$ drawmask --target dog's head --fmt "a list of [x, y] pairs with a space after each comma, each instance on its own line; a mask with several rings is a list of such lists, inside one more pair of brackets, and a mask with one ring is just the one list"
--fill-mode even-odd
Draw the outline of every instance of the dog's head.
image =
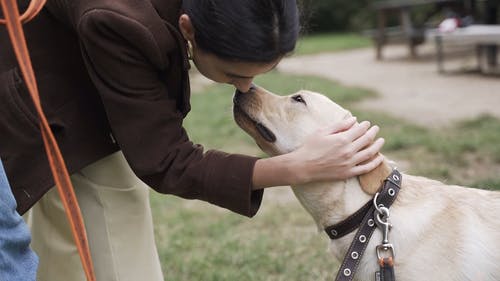
[[[254, 86], [246, 94], [236, 91], [233, 100], [233, 111], [236, 123], [253, 138], [263, 151], [272, 156], [288, 153], [300, 147], [313, 132], [339, 122], [352, 116], [350, 112], [323, 95], [318, 93], [302, 90], [291, 95], [285, 96], [276, 95], [260, 87]], [[383, 180], [390, 172], [390, 168], [385, 163], [371, 172], [359, 178], [363, 189], [370, 194], [374, 194]]]
[[288, 96], [279, 96], [259, 87], [252, 87], [248, 93], [243, 93], [236, 91], [233, 101], [234, 101], [233, 111], [236, 123], [245, 131], [254, 138], [256, 142], [263, 151], [272, 156], [287, 153], [296, 149], [302, 145], [307, 137], [317, 130], [323, 128], [341, 120], [350, 117], [351, 113], [340, 106], [325, 96], [314, 92], [303, 90]]

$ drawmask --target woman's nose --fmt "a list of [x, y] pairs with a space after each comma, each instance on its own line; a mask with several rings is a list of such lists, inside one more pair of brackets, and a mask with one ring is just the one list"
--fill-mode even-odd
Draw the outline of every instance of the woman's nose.
[[240, 80], [235, 82], [234, 85], [240, 92], [245, 93], [249, 91], [252, 88], [253, 84], [253, 80], [251, 79], [246, 79], [244, 80]]

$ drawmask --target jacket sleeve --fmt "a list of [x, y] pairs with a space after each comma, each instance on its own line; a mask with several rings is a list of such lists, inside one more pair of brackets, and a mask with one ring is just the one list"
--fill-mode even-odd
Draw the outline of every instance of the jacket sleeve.
[[[91, 9], [80, 17], [76, 27], [81, 41], [83, 57], [89, 73], [101, 96], [115, 138], [131, 167], [138, 177], [158, 192], [177, 195], [184, 198], [204, 200], [246, 216], [254, 216], [261, 203], [263, 191], [252, 191], [252, 177], [254, 165], [258, 158], [215, 151], [204, 152], [202, 146], [194, 144], [190, 141], [182, 124], [184, 116], [176, 104], [181, 93], [169, 93], [162, 73], [168, 72], [170, 68], [183, 66], [171, 63], [173, 55], [180, 56], [179, 47], [171, 34], [165, 37], [173, 40], [158, 41], [147, 26], [118, 12], [105, 9]], [[170, 32], [166, 29], [160, 32]]]

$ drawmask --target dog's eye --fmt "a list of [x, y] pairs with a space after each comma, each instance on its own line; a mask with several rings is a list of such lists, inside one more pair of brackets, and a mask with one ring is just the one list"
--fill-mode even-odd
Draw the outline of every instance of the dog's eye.
[[296, 96], [292, 96], [292, 99], [293, 101], [301, 103], [306, 104], [306, 103], [302, 96], [300, 95], [294, 95]]

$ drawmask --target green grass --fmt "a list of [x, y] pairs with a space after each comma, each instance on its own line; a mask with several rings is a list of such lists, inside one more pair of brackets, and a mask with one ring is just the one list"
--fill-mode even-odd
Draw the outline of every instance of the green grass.
[[450, 183], [474, 187], [500, 190], [500, 143], [500, 120], [487, 115], [471, 120], [459, 123], [451, 127], [432, 130], [417, 126], [397, 119], [384, 113], [368, 112], [353, 110], [354, 114], [360, 119], [369, 120], [381, 126], [380, 136], [384, 137], [387, 141], [382, 151], [392, 158], [400, 159], [411, 164], [408, 172], [415, 174], [429, 177]]
[[282, 206], [264, 207], [255, 218], [249, 219], [226, 211], [222, 211], [202, 202], [195, 202], [196, 206], [186, 206], [181, 199], [156, 195], [152, 199], [152, 206], [155, 211], [156, 238], [166, 280], [188, 281], [195, 280], [231, 281], [236, 280], [326, 280], [328, 275], [332, 273], [336, 264], [331, 262], [326, 251], [327, 237], [318, 234], [310, 217], [296, 202]]
[[327, 34], [322, 34], [305, 36], [300, 39], [297, 44], [295, 55], [300, 55], [313, 54], [325, 52], [332, 52], [351, 49], [367, 47], [371, 46], [372, 44], [371, 40], [368, 38], [359, 34], [352, 33], [334, 34], [329, 33]]
[[[174, 281], [202, 280], [275, 281], [283, 280], [304, 281], [332, 280], [338, 266], [330, 257], [326, 250], [329, 241], [324, 233], [317, 233], [314, 222], [293, 197], [283, 202], [274, 197], [269, 197], [275, 190], [266, 191], [265, 201], [256, 217], [249, 219], [199, 201], [189, 201], [170, 196], [152, 194], [151, 198], [158, 249], [166, 279]], [[380, 135], [387, 139], [383, 151], [388, 157], [407, 164], [407, 172], [463, 185], [500, 189], [500, 120], [486, 116], [437, 130], [423, 128], [397, 119], [385, 113], [360, 111], [355, 108], [355, 101], [377, 95], [369, 90], [344, 87], [331, 81], [310, 77], [284, 75], [274, 72], [256, 79], [258, 84], [276, 93], [289, 94], [301, 88], [305, 88], [324, 93], [341, 105], [352, 110], [359, 120], [369, 120], [381, 127]], [[192, 140], [206, 146], [231, 152], [246, 153], [263, 156], [250, 137], [241, 131], [233, 121], [231, 108], [233, 91], [231, 87], [218, 85], [209, 88], [202, 94], [192, 94], [192, 111], [184, 122]]]

